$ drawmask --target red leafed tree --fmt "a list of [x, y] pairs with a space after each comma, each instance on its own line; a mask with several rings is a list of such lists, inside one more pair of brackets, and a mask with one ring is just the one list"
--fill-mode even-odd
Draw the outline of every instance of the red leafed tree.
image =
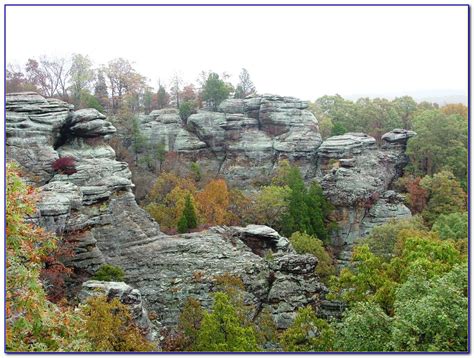
[[68, 156], [64, 156], [64, 157], [59, 158], [53, 162], [52, 167], [54, 171], [63, 174], [71, 175], [77, 172], [75, 165], [75, 159], [72, 157]]
[[421, 177], [415, 177], [417, 178], [407, 180], [406, 185], [406, 189], [408, 193], [408, 202], [411, 210], [413, 214], [419, 213], [423, 211], [427, 204], [428, 193], [425, 189], [420, 186]]

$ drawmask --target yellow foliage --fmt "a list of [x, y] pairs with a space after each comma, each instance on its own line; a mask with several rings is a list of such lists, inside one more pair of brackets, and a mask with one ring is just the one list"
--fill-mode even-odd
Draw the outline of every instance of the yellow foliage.
[[146, 340], [137, 327], [133, 325], [131, 315], [129, 309], [116, 298], [109, 302], [105, 296], [91, 297], [85, 306], [82, 307], [81, 314], [85, 322], [88, 340], [92, 342], [94, 350], [107, 352], [112, 351], [120, 351], [124, 352], [135, 351], [139, 352], [152, 351], [157, 349], [150, 342]]
[[228, 188], [224, 179], [213, 179], [204, 188], [203, 190], [196, 195], [197, 207], [205, 222], [209, 225], [224, 225], [228, 224], [231, 217], [231, 215], [228, 210], [230, 203], [230, 197]]

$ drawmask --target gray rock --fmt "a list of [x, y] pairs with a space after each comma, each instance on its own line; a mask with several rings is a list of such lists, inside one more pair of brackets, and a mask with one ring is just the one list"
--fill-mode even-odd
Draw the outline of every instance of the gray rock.
[[393, 143], [406, 144], [409, 138], [416, 136], [416, 132], [408, 130], [402, 129], [395, 129], [391, 131], [387, 133], [386, 133], [382, 136], [382, 140], [383, 140], [389, 143]]
[[364, 133], [348, 133], [343, 135], [335, 136], [329, 138], [324, 141], [319, 148], [318, 152], [321, 157], [332, 158], [344, 158], [356, 154], [360, 154], [363, 150], [370, 149], [375, 149], [376, 140]]
[[115, 127], [109, 122], [105, 120], [106, 117], [95, 109], [82, 109], [74, 112], [70, 120], [70, 127], [69, 129], [72, 135], [80, 137], [93, 137], [104, 136], [115, 133], [116, 131]]

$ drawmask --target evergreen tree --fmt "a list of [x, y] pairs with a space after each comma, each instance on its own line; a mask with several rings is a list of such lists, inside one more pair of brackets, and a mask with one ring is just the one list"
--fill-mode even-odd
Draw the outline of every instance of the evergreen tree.
[[229, 96], [230, 90], [229, 86], [221, 79], [220, 79], [218, 74], [211, 72], [208, 77], [203, 87], [202, 94], [203, 99], [208, 102], [209, 106], [215, 110], [216, 110], [219, 104]]
[[197, 227], [197, 216], [193, 205], [191, 199], [191, 197], [188, 193], [185, 200], [185, 205], [181, 216], [178, 222], [177, 228], [178, 232], [183, 233], [188, 232], [189, 230]]
[[306, 187], [298, 167], [294, 166], [290, 166], [290, 168], [285, 172], [283, 180], [290, 188], [290, 193], [288, 197], [288, 208], [283, 218], [283, 233], [288, 237], [293, 233], [297, 231], [303, 232], [315, 236], [326, 242], [329, 238], [328, 230], [324, 222], [325, 217], [327, 217], [333, 208], [325, 198], [320, 185], [315, 182], [311, 184], [309, 190]]
[[328, 202], [324, 196], [321, 186], [316, 182], [312, 182], [309, 188], [306, 200], [309, 212], [309, 216], [311, 231], [313, 231], [313, 235], [315, 235], [324, 242], [328, 242], [329, 238], [328, 230], [324, 222], [324, 218], [327, 217], [332, 210], [332, 205]]
[[160, 84], [159, 87], [157, 94], [157, 107], [158, 109], [162, 109], [168, 106], [169, 104], [170, 96], [167, 92], [165, 88], [165, 87]]
[[177, 231], [180, 233], [184, 233], [188, 232], [188, 224], [186, 216], [183, 214], [182, 214], [178, 222], [177, 227]]
[[309, 210], [306, 199], [307, 193], [304, 183], [299, 170], [296, 166], [291, 168], [288, 174], [288, 184], [291, 190], [288, 202], [288, 209], [283, 221], [284, 225], [283, 233], [287, 236], [289, 236], [294, 232], [298, 231], [305, 232], [312, 235], [313, 231], [310, 225], [311, 221], [309, 215]]

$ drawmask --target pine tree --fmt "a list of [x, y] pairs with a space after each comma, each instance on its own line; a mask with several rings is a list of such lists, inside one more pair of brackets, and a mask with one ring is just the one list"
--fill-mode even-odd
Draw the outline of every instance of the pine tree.
[[197, 216], [193, 205], [191, 199], [191, 197], [188, 193], [185, 200], [185, 205], [181, 216], [178, 222], [177, 229], [179, 233], [185, 233], [192, 229], [197, 227]]
[[284, 226], [283, 232], [286, 236], [290, 236], [294, 232], [298, 231], [305, 232], [309, 234], [313, 234], [310, 225], [309, 209], [306, 200], [307, 192], [302, 178], [298, 168], [296, 167], [291, 167], [287, 179], [291, 192], [289, 196], [288, 206], [288, 210], [283, 220]]

